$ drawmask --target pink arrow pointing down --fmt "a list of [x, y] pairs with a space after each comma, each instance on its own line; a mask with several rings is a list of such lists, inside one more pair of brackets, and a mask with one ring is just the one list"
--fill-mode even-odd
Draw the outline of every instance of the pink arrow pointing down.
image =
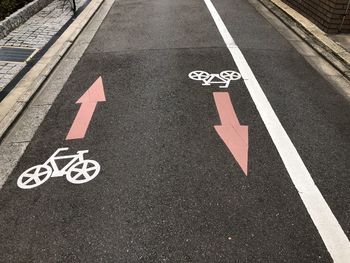
[[81, 105], [79, 110], [70, 129], [66, 138], [66, 140], [80, 139], [84, 138], [88, 127], [91, 120], [96, 107], [97, 103], [100, 102], [106, 101], [103, 85], [102, 79], [100, 76], [93, 84], [79, 99], [76, 103]]
[[225, 92], [214, 92], [213, 94], [216, 105], [221, 121], [221, 125], [214, 126], [217, 132], [228, 148], [238, 163], [245, 174], [248, 175], [248, 150], [249, 146], [248, 141], [248, 126], [241, 125], [238, 119], [231, 101], [230, 98], [229, 93]]

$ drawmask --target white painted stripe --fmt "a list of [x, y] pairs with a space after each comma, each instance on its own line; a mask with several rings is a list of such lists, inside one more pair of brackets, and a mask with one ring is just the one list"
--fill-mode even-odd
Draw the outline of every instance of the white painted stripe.
[[243, 55], [231, 36], [217, 11], [210, 0], [204, 0], [232, 56], [234, 61], [239, 69], [248, 90], [267, 129], [293, 182], [306, 208], [331, 256], [336, 263], [346, 263], [350, 262], [350, 242], [332, 212], [313, 180], [310, 174], [293, 144], [280, 122]]

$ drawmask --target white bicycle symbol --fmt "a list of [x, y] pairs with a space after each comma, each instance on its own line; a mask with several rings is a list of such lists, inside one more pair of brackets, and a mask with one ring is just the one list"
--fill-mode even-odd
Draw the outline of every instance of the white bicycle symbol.
[[[83, 154], [90, 152], [87, 150], [79, 151], [74, 155], [57, 156], [59, 152], [66, 151], [70, 148], [60, 148], [43, 164], [34, 166], [28, 169], [20, 175], [17, 181], [18, 188], [26, 189], [30, 189], [38, 186], [42, 184], [47, 181], [51, 177], [61, 177], [66, 175], [66, 179], [70, 182], [74, 184], [80, 184], [85, 183], [95, 178], [98, 174], [100, 170], [100, 166], [99, 163], [93, 160], [84, 160]], [[59, 169], [56, 160], [64, 160], [66, 159], [72, 159], [61, 169]]]
[[229, 70], [223, 71], [219, 74], [211, 74], [207, 72], [199, 70], [195, 71], [193, 71], [188, 75], [190, 79], [191, 79], [204, 82], [201, 84], [204, 86], [209, 86], [212, 84], [226, 84], [222, 86], [218, 86], [221, 88], [228, 88], [229, 85], [232, 80], [237, 80], [241, 78], [241, 75], [237, 72]]

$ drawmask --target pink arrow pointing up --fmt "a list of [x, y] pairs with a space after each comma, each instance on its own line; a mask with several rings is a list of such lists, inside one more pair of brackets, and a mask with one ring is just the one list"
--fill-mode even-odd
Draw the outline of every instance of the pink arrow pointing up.
[[221, 121], [221, 125], [214, 126], [217, 132], [228, 148], [238, 163], [245, 174], [248, 175], [248, 150], [249, 146], [248, 141], [248, 126], [241, 125], [238, 119], [231, 101], [230, 98], [229, 93], [225, 92], [214, 92], [213, 94], [216, 105]]
[[96, 107], [97, 103], [100, 102], [106, 101], [104, 91], [102, 79], [100, 76], [93, 84], [79, 99], [76, 103], [81, 104], [80, 108], [68, 133], [66, 140], [80, 139], [84, 138], [88, 127], [91, 120]]

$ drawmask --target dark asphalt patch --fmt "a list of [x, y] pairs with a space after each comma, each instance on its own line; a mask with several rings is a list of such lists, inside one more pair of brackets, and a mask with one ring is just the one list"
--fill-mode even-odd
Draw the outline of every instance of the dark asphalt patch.
[[[180, 50], [136, 52], [121, 54], [84, 55], [38, 131], [20, 162], [2, 190], [0, 215], [2, 239], [8, 242], [1, 244], [2, 260], [28, 258], [34, 261], [65, 261], [70, 258], [82, 261], [109, 260], [150, 262], [163, 259], [202, 262], [231, 261], [244, 262], [258, 261], [281, 262], [291, 259], [301, 262], [309, 262], [317, 259], [325, 262], [329, 261], [329, 256], [298, 195], [292, 184], [242, 81], [233, 82], [229, 91], [233, 102], [242, 123], [250, 126], [250, 168], [248, 178], [244, 175], [212, 127], [220, 122], [212, 95], [212, 91], [221, 91], [216, 87], [204, 87], [187, 77], [189, 72], [198, 67], [209, 72], [217, 72], [227, 69], [236, 70], [225, 48], [204, 50]], [[91, 182], [81, 185], [71, 185], [63, 177], [51, 179], [36, 189], [25, 191], [16, 187], [16, 180], [20, 173], [29, 167], [45, 161], [58, 147], [70, 147], [72, 151], [89, 149], [87, 156], [101, 163], [101, 173]], [[99, 75], [103, 76], [107, 102], [98, 105], [85, 140], [63, 142], [78, 108], [74, 103]]]
[[[249, 126], [249, 177], [244, 175], [213, 128], [220, 121], [212, 95], [213, 91], [224, 91], [216, 87], [204, 87], [186, 76], [193, 70], [203, 70], [216, 74], [224, 70], [237, 70], [203, 1], [139, 1], [123, 0], [114, 6], [40, 127], [15, 170], [0, 193], [0, 238], [7, 241], [0, 244], [0, 261], [71, 262], [127, 262], [332, 262], [330, 257], [297, 192], [293, 185], [242, 81], [234, 81], [228, 89], [241, 123]], [[276, 112], [321, 190], [343, 227], [347, 229], [347, 194], [346, 163], [342, 162], [348, 147], [346, 118], [348, 110], [341, 97], [331, 90], [329, 86], [291, 47], [283, 38], [244, 1], [231, 1], [217, 7], [225, 22], [231, 19], [227, 26], [241, 48]], [[72, 152], [88, 149], [87, 158], [99, 161], [102, 172], [91, 182], [81, 185], [72, 185], [63, 178], [52, 178], [40, 187], [27, 191], [19, 189], [16, 185], [17, 178], [24, 170], [47, 159], [58, 147], [70, 147]], [[99, 76], [103, 77], [107, 102], [98, 104], [85, 140], [64, 142], [64, 139], [79, 108], [75, 102]], [[324, 152], [334, 152], [334, 158], [327, 158]], [[312, 88], [311, 84], [318, 86], [316, 97]], [[328, 181], [322, 181], [330, 171], [332, 175]]]

